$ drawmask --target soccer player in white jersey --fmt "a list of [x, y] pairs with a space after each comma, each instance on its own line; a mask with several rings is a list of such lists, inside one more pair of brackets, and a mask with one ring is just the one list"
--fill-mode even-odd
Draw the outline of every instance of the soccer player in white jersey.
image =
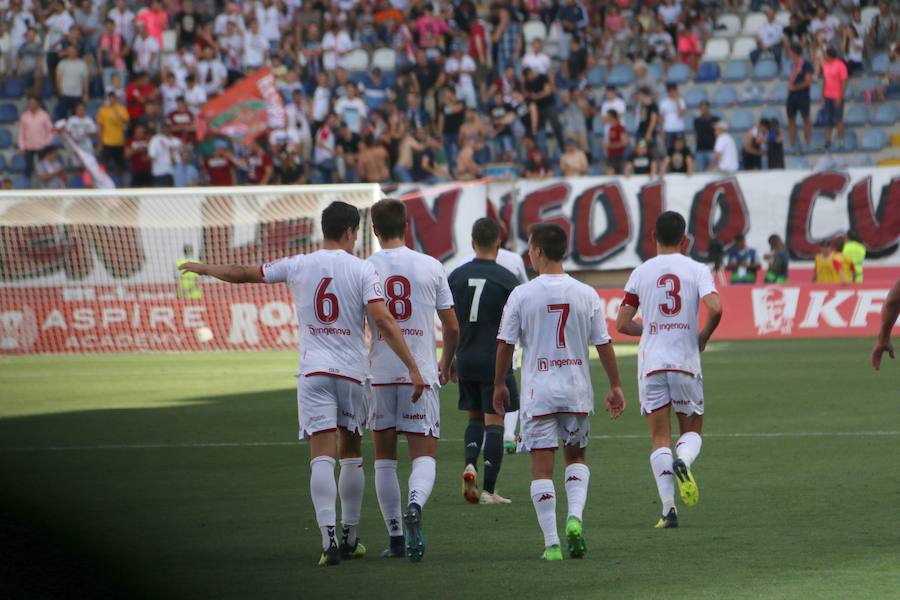
[[[686, 242], [684, 217], [669, 210], [659, 216], [655, 225], [657, 256], [645, 262], [633, 271], [625, 287], [625, 295], [617, 316], [616, 329], [623, 334], [640, 337], [638, 364], [638, 381], [641, 412], [646, 418], [652, 438], [651, 468], [657, 485], [662, 507], [662, 515], [656, 528], [675, 528], [678, 524], [674, 495], [676, 482], [684, 505], [693, 506], [699, 502], [699, 490], [690, 468], [700, 453], [704, 403], [700, 356], [721, 319], [722, 308], [709, 268], [680, 253]], [[674, 409], [678, 419], [681, 435], [676, 444], [674, 461], [671, 450], [670, 413]], [[702, 329], [698, 331], [700, 301], [707, 307], [707, 315]], [[642, 323], [635, 322], [635, 316], [640, 306]]]
[[[375, 481], [378, 500], [390, 538], [390, 545], [381, 556], [388, 557], [404, 557], [404, 541], [401, 523], [401, 496], [397, 473], [397, 433], [406, 433], [412, 466], [408, 482], [408, 503], [403, 519], [406, 525], [406, 553], [413, 562], [421, 560], [425, 551], [422, 521], [422, 510], [432, 491], [435, 479], [437, 442], [440, 436], [440, 386], [447, 383], [459, 336], [459, 328], [445, 271], [440, 262], [429, 256], [414, 251], [404, 246], [407, 218], [404, 202], [385, 198], [371, 208], [373, 228], [382, 249], [367, 259], [377, 272], [383, 285], [387, 307], [399, 326], [428, 386], [417, 401], [412, 398], [413, 389], [407, 370], [380, 336], [373, 337], [369, 359], [371, 393], [369, 427], [373, 430], [375, 450]], [[440, 365], [436, 362], [434, 316], [436, 311], [443, 326], [443, 352]]]
[[[335, 565], [343, 559], [363, 557], [366, 548], [358, 541], [357, 532], [365, 486], [361, 449], [361, 441], [368, 414], [368, 402], [363, 383], [367, 373], [365, 321], [367, 315], [381, 336], [406, 368], [413, 388], [412, 401], [416, 401], [427, 387], [399, 328], [383, 300], [382, 285], [372, 265], [352, 255], [357, 239], [360, 217], [357, 208], [343, 202], [333, 202], [322, 212], [321, 223], [324, 240], [322, 249], [311, 254], [284, 258], [258, 266], [202, 264], [191, 262], [180, 265], [180, 270], [214, 277], [230, 283], [287, 283], [294, 299], [300, 334], [300, 365], [298, 373], [299, 436], [310, 441], [311, 469], [310, 490], [324, 548], [318, 565]], [[336, 515], [335, 505], [338, 494], [341, 500], [343, 534], [339, 547], [335, 537]], [[337, 486], [334, 475], [338, 444], [341, 468]]]
[[522, 427], [520, 449], [530, 452], [532, 468], [531, 497], [544, 538], [543, 560], [563, 560], [556, 523], [556, 496], [553, 478], [555, 452], [562, 439], [565, 464], [565, 487], [568, 504], [568, 516], [565, 530], [570, 558], [582, 558], [586, 551], [582, 521], [590, 474], [585, 458], [594, 406], [589, 366], [589, 345], [595, 345], [611, 387], [606, 397], [606, 409], [613, 419], [618, 418], [625, 406], [615, 355], [605, 323], [605, 317], [598, 295], [594, 289], [570, 277], [564, 272], [562, 262], [568, 243], [565, 231], [556, 224], [539, 224], [531, 228], [528, 250], [531, 261], [539, 276], [528, 283], [515, 288], [505, 306], [499, 332], [493, 402], [496, 411], [502, 413], [509, 399], [505, 380], [516, 342], [521, 342], [523, 349], [521, 400]]

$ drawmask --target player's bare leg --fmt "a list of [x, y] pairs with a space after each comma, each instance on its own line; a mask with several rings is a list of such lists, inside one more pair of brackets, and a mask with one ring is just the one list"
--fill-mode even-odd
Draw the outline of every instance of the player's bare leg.
[[401, 494], [397, 472], [397, 433], [395, 427], [373, 432], [373, 438], [375, 450], [375, 481], [376, 493], [387, 531], [390, 539], [389, 546], [381, 555], [385, 558], [401, 558], [405, 556], [402, 525], [402, 515]]
[[586, 502], [590, 475], [589, 469], [585, 462], [586, 449], [576, 445], [565, 445], [564, 450], [564, 457], [566, 465], [565, 476], [565, 487], [568, 505], [568, 513], [566, 525], [566, 535], [569, 555], [573, 558], [582, 558], [586, 552], [586, 546], [583, 528], [583, 513]]
[[412, 561], [417, 562], [423, 558], [425, 547], [424, 531], [422, 523], [422, 510], [430, 496], [434, 485], [436, 473], [436, 463], [435, 458], [437, 447], [437, 438], [430, 435], [420, 435], [407, 433], [412, 469], [408, 484], [408, 504], [404, 519], [406, 526], [406, 551]]
[[357, 534], [365, 488], [365, 480], [361, 450], [362, 436], [345, 428], [338, 427], [338, 436], [341, 468], [338, 480], [338, 491], [341, 503], [342, 541], [340, 545], [341, 559], [360, 558], [367, 552], [362, 544], [358, 543]]
[[676, 483], [673, 471], [673, 458], [671, 448], [670, 406], [667, 405], [646, 415], [646, 419], [651, 433], [651, 439], [652, 449], [650, 457], [650, 463], [662, 505], [662, 516], [655, 528], [673, 528], [678, 526], [674, 495]]
[[531, 495], [537, 518], [544, 537], [545, 549], [541, 557], [545, 560], [562, 560], [562, 554], [559, 546], [560, 542], [557, 530], [556, 515], [556, 496], [553, 477], [555, 449], [531, 450], [532, 476]]
[[462, 494], [466, 501], [472, 503], [477, 503], [479, 498], [477, 487], [477, 460], [482, 448], [484, 440], [485, 426], [484, 413], [470, 410], [468, 414], [469, 421], [464, 436], [465, 468], [463, 475]]
[[700, 452], [702, 444], [701, 432], [704, 415], [695, 413], [688, 415], [677, 413], [681, 435], [675, 445], [676, 459], [673, 463], [673, 469], [683, 502], [688, 506], [695, 506], [699, 501], [699, 488], [691, 471], [691, 466], [698, 456]]
[[318, 525], [321, 531], [323, 551], [318, 565], [335, 565], [340, 563], [340, 555], [335, 533], [337, 488], [334, 476], [334, 470], [336, 459], [337, 434], [335, 430], [327, 430], [312, 434], [310, 441], [310, 465], [311, 469], [310, 484], [310, 491]]
[[485, 426], [483, 490], [479, 500], [480, 504], [510, 504], [510, 500], [499, 495], [495, 488], [503, 460], [503, 453], [504, 417], [496, 414], [484, 413]]

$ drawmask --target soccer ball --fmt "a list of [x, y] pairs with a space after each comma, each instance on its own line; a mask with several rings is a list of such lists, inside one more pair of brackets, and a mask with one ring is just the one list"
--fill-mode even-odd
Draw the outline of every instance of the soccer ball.
[[202, 344], [210, 342], [214, 337], [213, 333], [210, 328], [206, 327], [203, 327], [196, 329], [195, 333], [197, 341]]

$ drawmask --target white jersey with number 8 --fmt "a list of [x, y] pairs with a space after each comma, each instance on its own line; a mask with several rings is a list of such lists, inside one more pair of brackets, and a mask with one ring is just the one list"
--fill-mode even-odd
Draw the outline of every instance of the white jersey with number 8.
[[542, 275], [514, 289], [505, 306], [497, 340], [511, 344], [521, 341], [523, 352], [521, 405], [524, 418], [535, 418], [559, 413], [592, 414], [594, 409], [593, 392], [589, 369], [589, 347], [610, 342], [599, 297], [594, 289], [566, 275]]
[[640, 377], [662, 372], [679, 372], [694, 376], [701, 375], [698, 322], [700, 301], [703, 297], [716, 291], [710, 270], [704, 265], [680, 254], [668, 254], [655, 257], [642, 264], [633, 271], [625, 287], [624, 304], [641, 308], [643, 331], [640, 341], [638, 372]]
[[284, 258], [263, 265], [262, 274], [266, 283], [286, 282], [291, 291], [297, 314], [300, 333], [300, 376], [321, 375], [337, 376], [362, 383], [366, 377], [365, 317], [367, 303], [383, 300], [382, 286], [373, 265], [342, 250], [320, 250], [311, 254]]
[[[387, 307], [397, 322], [425, 382], [432, 385], [438, 383], [438, 371], [435, 353], [435, 311], [453, 308], [453, 300], [445, 271], [440, 262], [431, 257], [405, 247], [383, 250], [372, 255], [367, 261], [375, 268], [383, 285]], [[410, 383], [408, 370], [379, 334], [374, 333], [369, 358], [369, 375], [373, 385]]]

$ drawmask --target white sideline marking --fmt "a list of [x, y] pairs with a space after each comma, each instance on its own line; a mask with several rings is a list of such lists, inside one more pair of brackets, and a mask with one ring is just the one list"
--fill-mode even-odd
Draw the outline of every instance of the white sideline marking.
[[[300, 441], [260, 441], [258, 442], [217, 442], [171, 443], [115, 444], [56, 446], [0, 447], [0, 452], [36, 452], [83, 451], [161, 449], [190, 449], [256, 447], [273, 447], [298, 445]], [[741, 438], [797, 438], [820, 437], [885, 437], [900, 436], [900, 431], [851, 431], [849, 432], [776, 432], [714, 433], [704, 434], [703, 438], [722, 438], [726, 439]], [[601, 435], [589, 436], [593, 440], [647, 439], [650, 434], [622, 434], [618, 435]], [[440, 442], [451, 443], [461, 443], [463, 439], [449, 438], [442, 438]], [[367, 435], [364, 441], [369, 441]]]

